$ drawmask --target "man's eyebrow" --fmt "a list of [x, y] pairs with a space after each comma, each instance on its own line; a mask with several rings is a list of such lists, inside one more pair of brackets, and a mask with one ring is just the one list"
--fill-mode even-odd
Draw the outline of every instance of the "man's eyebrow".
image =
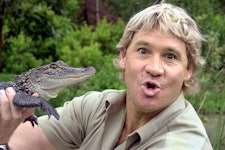
[[142, 41], [137, 41], [135, 44], [135, 46], [151, 46], [151, 44], [149, 42], [141, 40]]
[[[171, 52], [177, 55], [177, 57], [180, 57], [181, 59], [181, 52], [176, 48], [172, 46], [170, 47], [166, 47], [165, 49], [169, 52]], [[137, 41], [135, 44], [136, 47], [141, 46], [152, 47], [151, 43], [147, 42], [149, 41], [139, 40], [141, 41]]]
[[168, 52], [171, 52], [177, 55], [177, 57], [181, 58], [181, 54], [179, 50], [173, 47], [169, 47], [167, 48]]

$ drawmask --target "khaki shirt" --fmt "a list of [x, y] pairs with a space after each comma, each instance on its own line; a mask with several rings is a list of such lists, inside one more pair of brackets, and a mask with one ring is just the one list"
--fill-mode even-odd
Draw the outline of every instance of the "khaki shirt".
[[39, 123], [45, 134], [52, 144], [59, 150], [73, 150], [77, 149], [82, 150], [139, 150], [185, 150], [212, 150], [212, 147], [208, 138], [204, 127], [202, 123], [191, 104], [185, 99], [182, 93], [177, 100], [161, 113], [156, 116], [143, 126], [132, 133], [128, 136], [125, 142], [118, 146], [116, 144], [119, 138], [124, 125], [126, 109], [125, 108], [125, 99], [126, 91], [112, 90], [106, 90], [102, 92], [89, 92], [83, 96], [74, 98], [73, 100], [65, 103], [63, 107], [57, 109], [60, 115], [60, 121], [56, 120], [53, 116], [49, 121], [47, 116], [39, 117]]

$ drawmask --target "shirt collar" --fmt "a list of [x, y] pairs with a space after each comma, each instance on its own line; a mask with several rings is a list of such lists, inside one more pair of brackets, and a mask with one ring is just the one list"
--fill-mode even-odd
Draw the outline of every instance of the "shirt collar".
[[126, 101], [126, 91], [124, 90], [117, 90], [119, 91], [114, 91], [114, 94], [108, 95], [105, 99], [105, 105], [107, 112], [112, 112], [116, 111], [121, 108], [123, 109], [124, 107], [124, 105]]
[[177, 99], [176, 101], [175, 101], [168, 107], [163, 111], [153, 118], [143, 126], [135, 131], [140, 137], [141, 142], [142, 140], [147, 139], [152, 136], [162, 128], [166, 126], [168, 122], [175, 118], [179, 112], [180, 114], [180, 112], [185, 109], [185, 99], [183, 93], [181, 93]]
[[[183, 110], [185, 107], [185, 99], [183, 93], [181, 93], [175, 102], [174, 102], [168, 107], [163, 111], [153, 118], [143, 126], [135, 131], [129, 135], [128, 136], [128, 137], [125, 147], [129, 147], [134, 141], [138, 142], [137, 141], [141, 142], [147, 139], [152, 136], [162, 128], [171, 120], [175, 118], [179, 112]], [[115, 115], [115, 112], [117, 112], [125, 109], [126, 97], [126, 91], [124, 90], [119, 90], [121, 91], [116, 91], [116, 94], [111, 94], [105, 98], [105, 103], [107, 114], [107, 116], [111, 116], [111, 114]], [[121, 128], [123, 123], [124, 122], [121, 122]], [[117, 119], [118, 123], [122, 120], [118, 121]], [[125, 120], [123, 119], [122, 119], [123, 121]]]

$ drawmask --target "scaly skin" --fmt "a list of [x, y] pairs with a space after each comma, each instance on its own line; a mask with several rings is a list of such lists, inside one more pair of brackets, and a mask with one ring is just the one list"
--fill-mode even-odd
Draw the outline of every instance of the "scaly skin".
[[[0, 89], [5, 89], [8, 87], [13, 87], [16, 92], [16, 94], [13, 100], [14, 105], [24, 108], [35, 107], [40, 107], [43, 111], [47, 113], [49, 117], [52, 115], [57, 119], [59, 119], [59, 115], [55, 109], [48, 103], [48, 99], [57, 97], [58, 93], [60, 92], [68, 86], [72, 84], [76, 84], [85, 80], [89, 78], [94, 75], [96, 71], [94, 67], [81, 68], [77, 68], [71, 67], [62, 61], [58, 61], [36, 68], [30, 69], [29, 71], [17, 76], [14, 82], [0, 82]], [[32, 125], [37, 124], [37, 119], [34, 115], [29, 117], [24, 121], [30, 121]], [[32, 96], [33, 93], [39, 93], [39, 97]]]

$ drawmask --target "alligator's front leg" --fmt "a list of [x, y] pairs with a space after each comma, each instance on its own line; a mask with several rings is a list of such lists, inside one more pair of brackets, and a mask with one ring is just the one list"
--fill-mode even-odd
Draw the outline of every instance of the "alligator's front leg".
[[50, 115], [53, 115], [57, 120], [59, 119], [59, 115], [57, 111], [44, 99], [40, 97], [33, 96], [27, 95], [21, 92], [17, 92], [15, 96], [13, 101], [14, 105], [18, 106], [19, 107], [26, 107], [24, 108], [36, 107], [40, 106], [41, 110], [47, 113], [49, 118], [50, 118]]
[[[0, 82], [0, 90], [4, 89], [4, 90], [8, 87], [13, 87], [13, 83], [11, 82]], [[34, 115], [31, 116], [27, 118], [26, 118], [24, 122], [26, 121], [30, 121], [33, 127], [35, 125], [33, 124], [38, 124], [37, 121], [37, 117]], [[19, 100], [18, 97], [17, 99]], [[14, 99], [15, 101], [15, 98]]]

